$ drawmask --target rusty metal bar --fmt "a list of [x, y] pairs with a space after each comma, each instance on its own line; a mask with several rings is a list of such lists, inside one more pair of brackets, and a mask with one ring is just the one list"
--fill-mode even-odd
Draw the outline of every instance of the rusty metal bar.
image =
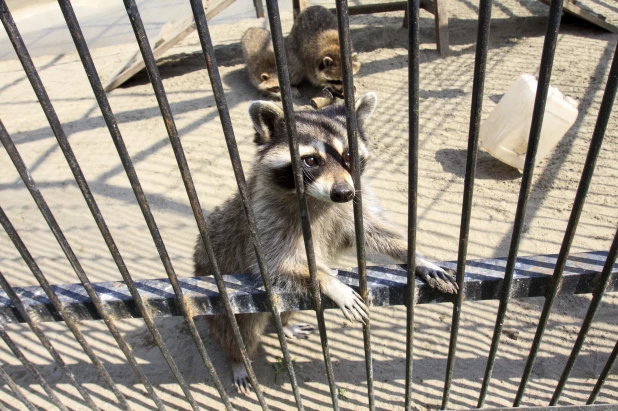
[[95, 404], [90, 396], [83, 386], [77, 382], [72, 372], [68, 369], [67, 365], [40, 328], [38, 317], [36, 322], [24, 306], [12, 287], [8, 282], [2, 272], [0, 272], [0, 286], [7, 295], [11, 303], [21, 317], [25, 319], [31, 329], [54, 360], [65, 376], [77, 390], [92, 410], [99, 410], [99, 407]]
[[[605, 133], [609, 120], [618, 87], [618, 54], [616, 49], [598, 116], [579, 184], [561, 247], [559, 257], [552, 278], [552, 285], [546, 297], [520, 385], [513, 406], [519, 406], [523, 398], [527, 382], [532, 372], [535, 360], [539, 350], [544, 331], [547, 325], [552, 307], [562, 282], [563, 267], [571, 247], [588, 191], [595, 169], [597, 158], [600, 152]], [[562, 376], [550, 405], [555, 405], [572, 367], [585, 337], [586, 330], [583, 335], [578, 336], [578, 342], [579, 348], [575, 347], [565, 370], [566, 374]], [[595, 310], [594, 306], [599, 304], [604, 291], [597, 293], [590, 307], [594, 310], [588, 320], [591, 321]], [[608, 270], [610, 270], [616, 255], [616, 240], [607, 258], [611, 259]]]
[[[346, 111], [346, 122], [348, 138], [348, 145], [351, 156], [350, 172], [353, 180], [355, 193], [353, 201], [354, 224], [356, 241], [356, 250], [360, 290], [360, 294], [367, 307], [370, 304], [368, 294], [364, 229], [363, 220], [363, 207], [361, 177], [361, 169], [358, 144], [358, 131], [356, 115], [354, 86], [352, 64], [352, 50], [350, 37], [349, 24], [348, 4], [347, 0], [336, 0], [339, 39], [343, 79], [344, 102]], [[363, 325], [363, 336], [368, 397], [368, 410], [375, 411], [375, 401], [370, 328], [370, 320], [368, 316]]]
[[408, 161], [408, 213], [407, 236], [408, 243], [407, 264], [407, 281], [405, 294], [406, 314], [406, 352], [405, 375], [405, 411], [412, 410], [413, 356], [414, 324], [414, 308], [416, 304], [416, 280], [415, 276], [416, 264], [416, 228], [417, 224], [418, 188], [419, 98], [420, 93], [419, 82], [419, 67], [420, 63], [419, 48], [420, 41], [419, 26], [419, 0], [408, 0], [408, 55], [409, 131], [408, 142], [409, 146]]
[[[126, 410], [131, 410], [123, 394], [119, 391], [107, 370], [90, 345], [85, 339], [77, 324], [78, 316], [66, 308], [66, 303], [62, 302], [58, 295], [50, 285], [31, 255], [1, 207], [0, 208], [0, 223], [27, 265], [39, 283], [41, 287], [36, 293], [29, 296], [36, 295], [42, 296], [44, 293], [49, 299], [49, 308], [53, 307], [56, 321], [64, 321], [94, 365], [97, 371], [117, 398], [121, 406]], [[29, 305], [25, 297], [16, 288], [16, 292], [27, 310]], [[0, 137], [6, 132], [0, 121]], [[39, 314], [39, 321], [45, 321], [43, 316]], [[4, 305], [6, 306], [11, 302], [7, 299]], [[83, 288], [82, 289], [84, 295], [88, 295]], [[21, 321], [27, 321], [24, 317]], [[90, 308], [94, 311], [94, 307]]]
[[34, 378], [41, 386], [48, 395], [52, 403], [62, 411], [69, 411], [61, 402], [47, 382], [40, 374], [29, 360], [25, 357], [23, 353], [10, 337], [4, 328], [2, 322], [0, 322], [0, 338], [5, 342], [16, 358], [18, 358], [23, 365]]
[[36, 407], [26, 398], [21, 390], [8, 374], [4, 370], [1, 366], [0, 368], [0, 378], [5, 381], [10, 388], [16, 396], [26, 407], [30, 411], [38, 411]]
[[559, 28], [562, 14], [563, 0], [551, 0], [541, 60], [538, 83], [529, 136], [524, 168], [509, 251], [509, 257], [505, 271], [505, 279], [495, 324], [493, 336], [485, 372], [477, 406], [479, 408], [483, 406], [489, 386], [498, 348], [509, 301], [514, 270], [523, 229], [527, 202], [534, 170], [537, 151], [550, 81]]
[[[251, 203], [249, 190], [246, 182], [240, 157], [224, 92], [205, 13], [200, 0], [190, 0], [204, 57], [223, 130], [241, 199], [249, 228], [262, 280], [268, 299], [268, 304], [275, 326], [297, 406], [300, 411], [303, 407], [297, 380], [287, 343], [280, 315], [281, 309], [279, 296], [276, 296], [273, 290], [271, 278], [266, 263], [266, 259], [258, 231]], [[258, 2], [261, 6], [261, 0], [254, 0]]]
[[299, 212], [307, 260], [311, 281], [311, 291], [314, 310], [315, 309], [329, 387], [333, 409], [337, 411], [339, 407], [338, 402], [338, 394], [331, 362], [326, 327], [324, 317], [324, 307], [322, 301], [322, 295], [318, 281], [315, 254], [311, 232], [310, 218], [307, 203], [297, 137], [293, 103], [288, 70], [287, 59], [281, 25], [279, 10], [277, 0], [266, 0], [268, 14], [277, 68], [284, 114], [294, 177], [296, 193], [299, 206]]
[[[269, 410], [252, 367], [231, 305], [228, 298], [225, 286], [207, 230], [206, 223], [179, 136], [158, 68], [138, 9], [134, 0], [123, 0], [129, 18], [147, 70], [166, 128], [191, 206], [200, 234], [212, 268], [219, 291], [223, 298], [222, 303], [224, 307], [226, 316], [230, 322], [234, 335], [235, 341], [239, 348], [248, 377], [263, 410]], [[182, 294], [182, 290], [178, 285], [176, 281], [172, 280], [172, 284], [177, 295], [187, 312], [188, 325], [196, 343], [202, 345], [197, 329], [191, 317], [191, 308], [187, 306]]]
[[448, 404], [456, 355], [457, 340], [459, 329], [461, 309], [465, 294], [463, 290], [465, 279], [466, 262], [473, 198], [479, 134], [481, 119], [488, 46], [489, 40], [492, 4], [492, 0], [480, 0], [475, 61], [469, 131], [466, 166], [460, 228], [457, 268], [457, 282], [459, 290], [453, 309], [449, 349], [441, 409], [446, 409]]

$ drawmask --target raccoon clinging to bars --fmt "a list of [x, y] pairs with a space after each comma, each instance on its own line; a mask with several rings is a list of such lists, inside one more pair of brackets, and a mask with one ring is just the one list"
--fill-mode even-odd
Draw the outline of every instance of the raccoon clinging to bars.
[[[321, 6], [312, 6], [303, 11], [296, 20], [286, 42], [286, 50], [289, 69], [290, 83], [297, 86], [305, 80], [318, 88], [328, 88], [336, 97], [343, 97], [342, 78], [343, 80], [337, 20], [335, 14]], [[352, 71], [355, 75], [360, 69], [357, 52], [352, 52]]]
[[[318, 110], [296, 112], [295, 116], [304, 183], [310, 215], [318, 278], [322, 292], [338, 305], [348, 320], [363, 322], [368, 318], [368, 309], [359, 295], [351, 288], [339, 281], [329, 267], [341, 253], [355, 245], [353, 202], [356, 193], [350, 170], [351, 155], [348, 146], [344, 105], [340, 102]], [[270, 276], [274, 284], [280, 289], [301, 294], [310, 292], [310, 282], [285, 123], [282, 109], [273, 102], [257, 101], [250, 105], [249, 114], [255, 129], [256, 158], [248, 182], [249, 193]], [[222, 272], [227, 274], [250, 273], [260, 275], [240, 196], [236, 194], [208, 217], [208, 225], [217, 261]], [[401, 261], [407, 259], [407, 240], [389, 224], [372, 197], [366, 182], [363, 187], [363, 203], [365, 243], [368, 252], [380, 253]], [[226, 316], [209, 316], [210, 334], [226, 353], [230, 361], [235, 387], [240, 392], [248, 392], [248, 377]], [[237, 314], [236, 317], [249, 357], [255, 354], [260, 339], [269, 320], [270, 313]], [[366, 128], [378, 100], [374, 92], [360, 96], [356, 103], [361, 173], [369, 158]], [[416, 274], [433, 287], [447, 293], [457, 293], [457, 287], [453, 277], [436, 265], [418, 256]], [[212, 275], [211, 267], [201, 239], [198, 238], [194, 258], [196, 276]], [[306, 324], [289, 325], [290, 313], [281, 313], [286, 335], [290, 338], [307, 338], [313, 328]]]

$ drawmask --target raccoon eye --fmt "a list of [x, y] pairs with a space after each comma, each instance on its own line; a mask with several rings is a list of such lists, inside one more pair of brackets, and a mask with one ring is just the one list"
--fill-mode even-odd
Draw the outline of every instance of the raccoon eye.
[[350, 164], [351, 160], [351, 156], [349, 151], [345, 153], [344, 152], [343, 159], [346, 164]]
[[315, 156], [310, 156], [312, 157], [307, 157], [303, 159], [304, 164], [308, 167], [315, 167], [319, 165], [319, 161], [317, 157]]

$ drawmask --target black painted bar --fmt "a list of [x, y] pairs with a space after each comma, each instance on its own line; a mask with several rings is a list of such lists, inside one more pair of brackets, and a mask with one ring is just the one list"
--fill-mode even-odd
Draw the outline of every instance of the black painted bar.
[[[464, 188], [461, 217], [457, 269], [457, 282], [459, 290], [463, 290], [465, 280], [464, 276], [466, 267], [467, 252], [473, 199], [475, 175], [477, 158], [479, 133], [481, 121], [487, 54], [489, 39], [492, 4], [492, 0], [480, 0], [478, 23], [471, 109]], [[441, 408], [446, 409], [449, 399], [456, 355], [456, 351], [462, 303], [464, 298], [464, 293], [459, 291], [453, 309], [449, 349]]]
[[338, 391], [336, 385], [331, 361], [326, 328], [324, 316], [321, 291], [317, 276], [317, 268], [311, 230], [310, 216], [307, 204], [297, 137], [293, 103], [289, 78], [287, 59], [282, 31], [278, 4], [276, 0], [266, 0], [266, 3], [272, 38], [281, 93], [282, 104], [288, 137], [288, 142], [292, 163], [299, 214], [300, 218], [311, 285], [311, 294], [316, 315], [331, 398], [333, 409], [338, 411]]
[[477, 406], [479, 408], [483, 406], [487, 393], [502, 333], [502, 329], [506, 315], [511, 292], [511, 284], [524, 226], [527, 203], [534, 171], [538, 146], [540, 137], [553, 64], [564, 0], [551, 0], [541, 60], [537, 87], [523, 172], [509, 249], [509, 257], [505, 272], [505, 286], [501, 296], [489, 353]]
[[414, 315], [415, 300], [417, 291], [415, 274], [416, 262], [416, 238], [418, 195], [418, 162], [419, 140], [419, 98], [420, 94], [419, 81], [419, 67], [420, 63], [419, 46], [420, 41], [419, 22], [419, 0], [408, 0], [408, 95], [409, 112], [408, 149], [408, 209], [407, 238], [408, 252], [406, 261], [407, 265], [405, 299], [406, 305], [406, 352], [405, 375], [405, 411], [412, 410], [413, 357]]
[[[551, 277], [558, 255], [540, 255], [527, 257], [519, 257], [516, 263], [512, 285], [512, 298], [543, 297], [551, 283]], [[465, 301], [497, 300], [500, 296], [507, 258], [466, 261]], [[369, 299], [372, 306], [384, 306], [403, 305], [406, 299], [407, 279], [406, 265], [367, 268]], [[592, 293], [601, 274], [607, 255], [606, 251], [571, 254], [566, 263], [561, 295]], [[224, 278], [230, 299], [235, 313], [269, 312], [267, 297], [259, 278], [251, 275], [225, 275]], [[185, 296], [193, 305], [195, 315], [219, 315], [223, 313], [222, 302], [215, 283], [211, 277], [180, 277], [179, 282]], [[137, 280], [135, 284], [154, 317], [181, 316], [181, 309], [167, 279]], [[94, 288], [104, 301], [116, 318], [134, 318], [140, 315], [124, 282], [102, 282], [93, 284]], [[64, 284], [51, 286], [62, 302], [79, 320], [96, 320], [100, 318], [81, 284]], [[15, 291], [26, 308], [37, 313], [41, 321], [62, 321], [41, 287], [15, 287]], [[453, 302], [455, 296], [438, 292], [417, 279], [417, 304], [428, 304]], [[296, 294], [280, 293], [282, 311], [314, 310], [311, 296], [302, 297]], [[0, 292], [0, 321], [17, 322], [25, 321], [13, 307], [5, 294]], [[340, 270], [337, 277], [358, 291], [357, 273]], [[618, 264], [614, 264], [607, 292], [618, 291]], [[337, 308], [328, 298], [324, 297], [324, 308]], [[437, 263], [446, 268], [455, 269], [456, 262]]]
[[[348, 138], [348, 145], [351, 155], [351, 167], [350, 171], [354, 184], [355, 194], [353, 202], [354, 224], [355, 230], [357, 262], [359, 281], [359, 293], [367, 306], [369, 303], [366, 270], [365, 240], [363, 218], [363, 205], [358, 142], [358, 132], [356, 115], [354, 85], [352, 67], [352, 53], [349, 26], [348, 0], [336, 0], [339, 40], [343, 79], [344, 100], [346, 112], [346, 122]], [[373, 374], [370, 327], [370, 318], [366, 318], [363, 325], [363, 335], [368, 395], [368, 410], [375, 411], [374, 381]]]

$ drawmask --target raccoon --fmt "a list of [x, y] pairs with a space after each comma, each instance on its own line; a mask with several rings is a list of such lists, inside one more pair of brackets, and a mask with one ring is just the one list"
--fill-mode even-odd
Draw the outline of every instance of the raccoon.
[[[321, 6], [312, 6], [303, 11], [297, 18], [287, 39], [286, 44], [290, 81], [291, 85], [300, 85], [304, 80], [319, 88], [327, 88], [336, 96], [343, 97], [342, 77], [342, 65], [340, 52], [337, 20], [335, 14]], [[355, 75], [360, 69], [357, 52], [352, 52], [352, 70]]]
[[241, 46], [243, 57], [251, 83], [266, 97], [278, 97], [280, 92], [275, 59], [270, 32], [264, 29], [254, 27], [248, 29], [243, 35], [241, 39]]
[[[275, 100], [280, 100], [280, 89], [274, 51], [270, 31], [260, 28], [254, 27], [248, 29], [243, 35], [241, 39], [241, 46], [243, 57], [251, 83], [261, 92], [263, 96], [271, 98]], [[300, 97], [300, 94], [296, 88], [292, 86], [292, 93], [293, 97]]]
[[[353, 205], [355, 190], [350, 170], [350, 153], [348, 147], [344, 104], [340, 102], [317, 110], [299, 111], [295, 114], [299, 145], [315, 250], [318, 279], [322, 292], [338, 305], [348, 320], [363, 322], [368, 318], [368, 308], [357, 293], [337, 279], [329, 267], [344, 250], [354, 247], [355, 239]], [[286, 130], [282, 108], [271, 102], [257, 101], [250, 105], [249, 114], [255, 129], [256, 158], [248, 182], [249, 192], [266, 259], [267, 268], [274, 284], [280, 289], [301, 294], [309, 293], [310, 283]], [[207, 221], [217, 261], [223, 273], [252, 273], [258, 275], [259, 271], [240, 196], [236, 194], [210, 215]], [[365, 241], [368, 252], [382, 253], [401, 261], [407, 259], [407, 240], [387, 222], [365, 182], [363, 186], [363, 202]], [[208, 320], [211, 334], [230, 359], [235, 387], [240, 392], [248, 392], [248, 378], [230, 326], [225, 316], [209, 316]], [[236, 318], [249, 356], [255, 354], [261, 336], [269, 320], [270, 313], [236, 314]], [[359, 136], [359, 153], [363, 170], [369, 158], [365, 128], [376, 106], [377, 98], [374, 93], [367, 93], [355, 101]], [[418, 256], [416, 274], [433, 287], [448, 293], [457, 293], [457, 287], [453, 277], [444, 270]], [[198, 238], [194, 256], [195, 276], [212, 275], [212, 270], [201, 240]], [[289, 324], [290, 313], [283, 313], [282, 318], [288, 338], [307, 338], [313, 328], [306, 324]]]

